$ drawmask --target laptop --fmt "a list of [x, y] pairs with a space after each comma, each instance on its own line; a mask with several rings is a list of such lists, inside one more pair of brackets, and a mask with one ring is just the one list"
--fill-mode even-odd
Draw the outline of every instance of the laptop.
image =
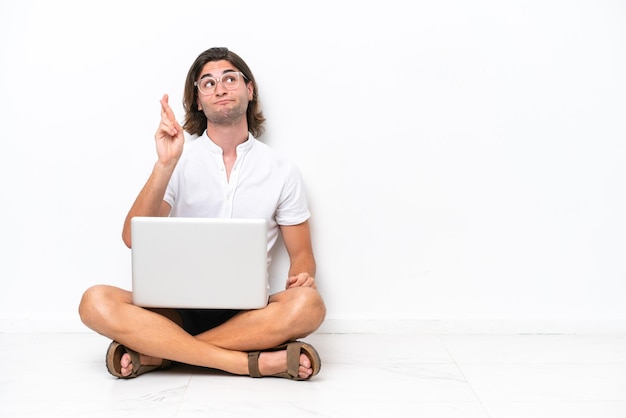
[[267, 225], [264, 219], [200, 218], [168, 217], [134, 217], [131, 221], [132, 287], [133, 303], [139, 306], [157, 308], [234, 309], [256, 309], [265, 307], [268, 303], [269, 291], [267, 255]]

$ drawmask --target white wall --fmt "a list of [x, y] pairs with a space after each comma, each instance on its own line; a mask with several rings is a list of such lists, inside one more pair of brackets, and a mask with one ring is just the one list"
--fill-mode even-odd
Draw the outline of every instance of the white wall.
[[[300, 167], [310, 194], [319, 286], [328, 303], [327, 331], [390, 330], [408, 323], [409, 330], [486, 320], [493, 331], [510, 320], [539, 322], [522, 331], [543, 331], [549, 323], [558, 331], [564, 320], [610, 322], [626, 329], [626, 77], [626, 3], [620, 0], [336, 1], [297, 2], [271, 1], [87, 1], [0, 0], [1, 252], [0, 331], [85, 330], [75, 313], [81, 293], [90, 285], [103, 282], [129, 287], [130, 255], [120, 239], [123, 218], [155, 162], [153, 135], [159, 120], [159, 97], [168, 92], [178, 117], [182, 121], [182, 88], [187, 69], [198, 54], [211, 46], [228, 46], [247, 61], [257, 78], [268, 124], [266, 143], [292, 157]], [[279, 257], [277, 267], [284, 268], [285, 257]]]

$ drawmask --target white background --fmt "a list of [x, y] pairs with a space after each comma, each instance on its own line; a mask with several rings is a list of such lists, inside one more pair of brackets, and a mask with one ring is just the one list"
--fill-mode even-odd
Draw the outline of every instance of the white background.
[[[76, 311], [82, 291], [98, 282], [130, 287], [130, 253], [120, 240], [123, 219], [156, 160], [153, 138], [159, 119], [159, 97], [167, 92], [178, 118], [182, 121], [182, 90], [187, 70], [198, 54], [211, 46], [227, 46], [245, 59], [256, 76], [268, 124], [263, 140], [298, 163], [304, 177], [311, 204], [319, 287], [328, 303], [328, 327], [367, 329], [367, 321], [384, 320], [392, 327], [400, 321], [485, 320], [572, 320], [626, 321], [626, 2], [614, 0], [461, 1], [205, 1], [88, 1], [0, 0], [0, 120], [1, 124], [0, 331], [42, 330], [84, 330]], [[285, 258], [278, 255], [273, 288], [282, 286]]]

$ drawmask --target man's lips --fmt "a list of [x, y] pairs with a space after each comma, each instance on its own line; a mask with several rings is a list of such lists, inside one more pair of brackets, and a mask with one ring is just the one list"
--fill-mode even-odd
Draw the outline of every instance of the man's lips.
[[214, 102], [215, 105], [221, 105], [226, 104], [231, 102], [232, 100], [227, 99], [224, 99]]

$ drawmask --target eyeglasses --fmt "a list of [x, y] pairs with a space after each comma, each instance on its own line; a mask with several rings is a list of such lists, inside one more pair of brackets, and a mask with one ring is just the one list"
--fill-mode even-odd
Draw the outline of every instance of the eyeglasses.
[[239, 85], [239, 83], [242, 76], [246, 80], [247, 80], [246, 76], [241, 72], [232, 72], [228, 72], [223, 74], [217, 78], [206, 76], [197, 81], [193, 83], [203, 95], [210, 95], [214, 94], [218, 83], [219, 83], [227, 90], [235, 90]]

